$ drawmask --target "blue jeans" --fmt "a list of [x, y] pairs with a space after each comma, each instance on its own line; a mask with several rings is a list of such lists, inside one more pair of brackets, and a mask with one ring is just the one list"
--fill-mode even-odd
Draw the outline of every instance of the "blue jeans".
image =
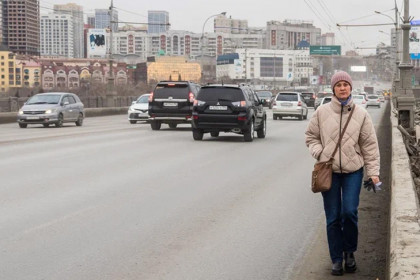
[[358, 213], [359, 199], [363, 176], [363, 167], [357, 171], [350, 173], [333, 173], [332, 180], [332, 185], [330, 190], [322, 193], [327, 226], [327, 234], [330, 256], [333, 263], [343, 261], [343, 252], [351, 253], [357, 251], [358, 233]]

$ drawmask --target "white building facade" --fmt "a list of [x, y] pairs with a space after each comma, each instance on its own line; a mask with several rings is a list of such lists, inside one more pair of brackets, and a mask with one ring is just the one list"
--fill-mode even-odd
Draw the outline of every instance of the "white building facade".
[[72, 16], [73, 34], [73, 46], [74, 58], [84, 58], [84, 39], [83, 41], [84, 33], [83, 7], [73, 3], [61, 5], [54, 5], [54, 14], [68, 14]]
[[271, 21], [267, 22], [266, 43], [267, 41], [265, 48], [272, 49], [280, 49], [287, 50], [296, 49], [301, 41], [305, 41], [312, 45], [321, 45], [321, 29], [314, 26], [311, 21], [287, 20], [282, 22], [276, 21]]
[[220, 56], [217, 60], [216, 73], [216, 77], [218, 80], [228, 76], [231, 79], [249, 82], [256, 84], [265, 84], [270, 85], [274, 88], [281, 86], [292, 85], [297, 85], [301, 84], [313, 74], [312, 60], [309, 54], [309, 50], [280, 50], [258, 49], [237, 49], [235, 53]]
[[73, 18], [71, 15], [59, 14], [51, 14], [41, 16], [40, 25], [40, 33], [41, 51], [40, 49], [41, 56], [62, 57], [74, 58], [74, 49]]

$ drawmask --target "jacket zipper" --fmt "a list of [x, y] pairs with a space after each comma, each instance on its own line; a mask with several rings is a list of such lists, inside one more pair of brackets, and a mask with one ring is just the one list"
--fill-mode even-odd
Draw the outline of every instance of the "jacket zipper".
[[[341, 136], [342, 130], [342, 118], [344, 106], [342, 104], [341, 107], [340, 122], [339, 139], [340, 140], [340, 134]], [[341, 154], [341, 140], [339, 144], [339, 160], [340, 172], [343, 173], [342, 169]]]

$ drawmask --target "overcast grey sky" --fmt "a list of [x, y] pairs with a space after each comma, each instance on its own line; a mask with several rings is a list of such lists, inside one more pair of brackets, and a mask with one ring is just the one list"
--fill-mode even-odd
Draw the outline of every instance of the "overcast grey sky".
[[[375, 9], [395, 19], [394, 0], [278, 0], [215, 0], [211, 1], [195, 0], [164, 0], [148, 1], [114, 0], [114, 5], [118, 11], [120, 21], [147, 22], [147, 10], [164, 10], [169, 12], [169, 18], [172, 30], [186, 30], [201, 33], [205, 20], [210, 16], [224, 11], [233, 18], [247, 20], [250, 27], [265, 27], [267, 21], [273, 20], [282, 21], [286, 19], [311, 20], [315, 26], [321, 28], [322, 33], [331, 32], [336, 33], [336, 44], [342, 44], [345, 51], [357, 47], [374, 47], [380, 42], [390, 45], [390, 35], [378, 31], [381, 30], [389, 34], [393, 25], [372, 27], [352, 27], [337, 29], [336, 24], [372, 24], [393, 23], [390, 18], [374, 13]], [[63, 4], [72, 2], [83, 6], [85, 14], [94, 13], [94, 9], [103, 8], [109, 8], [111, 0], [40, 0], [41, 14], [50, 12], [54, 4]], [[420, 20], [420, 0], [410, 0], [410, 16]], [[204, 30], [212, 33], [213, 23], [211, 18], [206, 24]], [[396, 0], [398, 8], [403, 16], [403, 0]], [[368, 51], [373, 54], [374, 50], [364, 50], [365, 55]]]

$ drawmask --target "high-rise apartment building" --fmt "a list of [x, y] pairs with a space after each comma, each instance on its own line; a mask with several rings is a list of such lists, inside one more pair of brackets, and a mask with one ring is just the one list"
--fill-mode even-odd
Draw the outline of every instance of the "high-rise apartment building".
[[2, 20], [3, 22], [2, 27], [3, 43], [8, 46], [9, 50], [19, 54], [32, 55], [39, 55], [40, 41], [40, 21], [39, 0], [2, 0]]
[[95, 28], [95, 16], [94, 14], [91, 14], [87, 15], [87, 23], [90, 27], [91, 28]]
[[169, 13], [166, 11], [160, 11], [154, 10], [156, 11], [148, 11], [148, 33], [151, 34], [163, 33], [169, 30]]
[[3, 42], [2, 29], [3, 29], [2, 26], [3, 26], [2, 15], [2, 6], [3, 4], [1, 0], [0, 3], [0, 46]]
[[73, 44], [73, 49], [74, 47], [73, 56], [75, 58], [80, 58], [84, 57], [84, 42], [83, 29], [84, 25], [83, 16], [83, 7], [73, 3], [61, 5], [54, 5], [54, 14], [62, 14], [71, 15], [73, 23], [72, 22]]
[[41, 55], [44, 56], [63, 57], [74, 58], [74, 44], [73, 24], [74, 20], [71, 15], [59, 14], [52, 13], [48, 15], [42, 15], [41, 18], [40, 30], [41, 34]]
[[225, 14], [221, 14], [214, 19], [214, 32], [226, 33], [235, 34], [244, 34], [248, 33], [248, 22], [247, 20], [243, 20], [233, 19], [231, 17], [227, 18]]
[[110, 27], [110, 24], [112, 27], [112, 31], [117, 33], [118, 29], [118, 11], [114, 9], [112, 10], [111, 17], [110, 16], [110, 11], [107, 9], [95, 9], [95, 28], [98, 29], [105, 29]]
[[333, 33], [326, 33], [321, 35], [321, 45], [335, 45], [335, 34]]
[[321, 29], [315, 27], [311, 21], [291, 20], [286, 20], [282, 22], [276, 21], [271, 21], [267, 22], [267, 31], [266, 35], [267, 49], [287, 49], [291, 50], [296, 49], [301, 42], [305, 41], [311, 45], [321, 45]]

